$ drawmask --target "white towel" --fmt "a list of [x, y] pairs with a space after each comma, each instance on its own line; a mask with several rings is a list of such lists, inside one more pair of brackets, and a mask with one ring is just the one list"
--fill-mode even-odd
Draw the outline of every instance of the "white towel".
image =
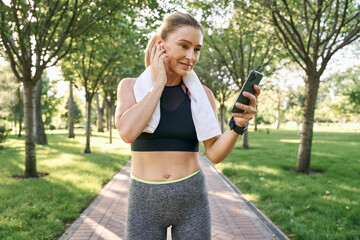
[[[199, 141], [203, 141], [211, 138], [221, 134], [220, 126], [212, 108], [206, 93], [202, 85], [195, 72], [192, 69], [183, 79], [183, 81], [186, 86], [191, 94], [191, 110], [197, 136]], [[153, 85], [153, 81], [150, 67], [148, 67], [139, 77], [136, 81], [133, 89], [136, 101], [138, 102], [149, 92]], [[144, 132], [153, 133], [157, 127], [159, 123], [160, 119], [160, 101], [157, 105], [152, 117], [147, 126], [144, 130]]]

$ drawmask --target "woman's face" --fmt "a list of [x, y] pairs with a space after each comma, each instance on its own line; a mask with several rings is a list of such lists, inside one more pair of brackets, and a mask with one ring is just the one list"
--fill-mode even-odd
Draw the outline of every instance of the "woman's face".
[[189, 71], [193, 69], [199, 58], [201, 47], [202, 49], [203, 38], [201, 30], [190, 26], [184, 26], [180, 27], [175, 31], [169, 34], [166, 40], [163, 40], [163, 46], [166, 50], [168, 56], [166, 60], [167, 70], [181, 76], [185, 76]]

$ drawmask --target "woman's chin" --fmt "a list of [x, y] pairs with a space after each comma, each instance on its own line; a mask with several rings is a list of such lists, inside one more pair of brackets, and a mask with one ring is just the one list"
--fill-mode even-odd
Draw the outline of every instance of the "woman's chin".
[[187, 75], [192, 69], [191, 67], [190, 67], [186, 69], [184, 68], [180, 69], [182, 70], [177, 71], [178, 74], [183, 77]]

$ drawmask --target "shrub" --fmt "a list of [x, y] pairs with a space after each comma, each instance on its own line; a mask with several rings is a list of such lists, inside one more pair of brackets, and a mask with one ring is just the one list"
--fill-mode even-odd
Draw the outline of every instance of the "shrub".
[[12, 130], [10, 129], [6, 129], [6, 127], [4, 126], [0, 126], [0, 150], [3, 149], [3, 144], [6, 140], [8, 133]]

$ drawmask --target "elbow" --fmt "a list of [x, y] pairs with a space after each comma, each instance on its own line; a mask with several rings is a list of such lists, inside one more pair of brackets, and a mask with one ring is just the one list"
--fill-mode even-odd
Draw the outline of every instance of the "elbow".
[[207, 153], [207, 158], [215, 165], [223, 161], [225, 159], [220, 156], [216, 154], [210, 154], [212, 153], [208, 154]]
[[127, 134], [120, 134], [121, 139], [126, 143], [128, 144], [132, 143], [137, 139], [133, 137], [132, 137]]
[[134, 142], [136, 139], [136, 137], [132, 135], [130, 131], [124, 131], [118, 130], [119, 132], [120, 137], [124, 142], [129, 144], [130, 143]]
[[209, 156], [209, 160], [215, 165], [221, 162], [223, 159], [211, 157], [211, 159]]
[[118, 131], [119, 135], [123, 142], [128, 143], [128, 144], [134, 142], [136, 139], [137, 138], [132, 135], [130, 130], [124, 129], [124, 127], [117, 121], [116, 120], [115, 125]]
[[125, 143], [130, 144], [133, 142], [135, 141], [133, 139], [129, 139], [124, 137], [121, 137], [121, 138]]

